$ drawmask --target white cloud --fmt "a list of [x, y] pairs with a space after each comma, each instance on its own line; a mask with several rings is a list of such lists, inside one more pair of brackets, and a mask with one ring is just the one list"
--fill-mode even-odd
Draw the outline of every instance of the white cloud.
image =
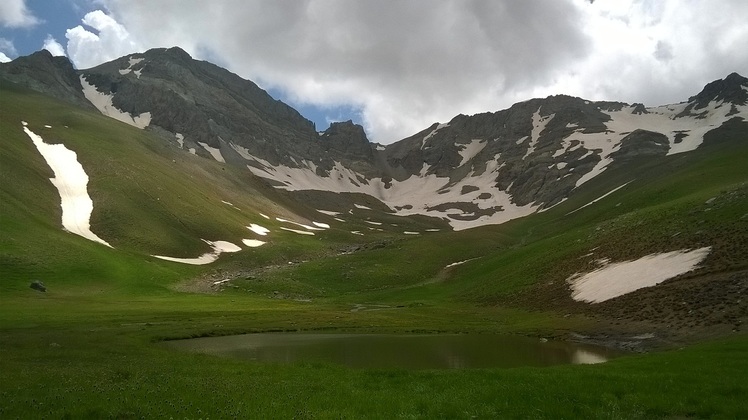
[[537, 0], [515, 1], [481, 0], [426, 0], [396, 1], [310, 0], [303, 2], [270, 2], [258, 0], [228, 0], [220, 2], [165, 0], [153, 3], [122, 0], [102, 0], [110, 15], [98, 11], [87, 14], [83, 23], [99, 31], [98, 35], [79, 26], [68, 31], [68, 53], [79, 69], [146, 48], [179, 45], [197, 58], [209, 59], [263, 86], [283, 91], [296, 102], [331, 108], [343, 106], [360, 110], [369, 138], [386, 144], [421, 130], [436, 121], [445, 122], [457, 114], [496, 111], [528, 98], [563, 93], [594, 99], [619, 100], [654, 105], [684, 100], [697, 92], [706, 83], [734, 71], [748, 74], [748, 23], [748, 2], [743, 0], [639, 1]]
[[48, 35], [43, 44], [42, 48], [47, 50], [54, 56], [66, 56], [64, 48], [55, 38], [50, 35]]
[[24, 0], [2, 0], [0, 3], [0, 26], [12, 28], [27, 27], [34, 26], [40, 22], [27, 8]]
[[0, 53], [0, 63], [6, 63], [12, 61], [5, 53], [1, 52]]
[[8, 55], [12, 56], [16, 56], [17, 52], [15, 47], [12, 41], [5, 38], [0, 37], [0, 53], [1, 53], [6, 57], [8, 57]]
[[564, 91], [590, 99], [602, 99], [644, 103], [648, 105], [657, 105], [682, 101], [695, 94], [707, 83], [736, 71], [745, 75], [748, 69], [748, 23], [748, 2], [741, 0], [726, 0], [719, 2], [704, 0], [692, 0], [688, 4], [675, 0], [667, 0], [656, 2], [635, 1], [623, 2], [610, 2], [598, 1], [583, 9], [586, 32], [593, 41], [592, 48], [594, 52], [554, 83], [542, 89], [537, 89], [534, 93], [547, 94]]
[[111, 17], [100, 10], [96, 10], [86, 14], [81, 22], [96, 31], [96, 34], [80, 25], [67, 30], [65, 35], [68, 40], [67, 49], [70, 58], [76, 68], [88, 68], [120, 57], [124, 55], [143, 50], [142, 46], [131, 36], [127, 29]]
[[429, 0], [368, 2], [364, 1], [322, 0], [299, 3], [252, 1], [228, 1], [208, 4], [167, 0], [156, 4], [113, 0], [105, 2], [112, 14], [147, 45], [179, 45], [195, 56], [206, 50], [219, 57], [234, 71], [265, 86], [282, 90], [297, 102], [330, 107], [348, 105], [361, 110], [368, 134], [374, 141], [391, 142], [426, 127], [435, 121], [449, 119], [458, 113], [491, 110], [503, 105], [500, 97], [552, 78], [558, 66], [582, 58], [586, 52], [586, 38], [577, 26], [579, 12], [569, 2], [532, 0], [513, 2], [445, 0], [437, 2]]

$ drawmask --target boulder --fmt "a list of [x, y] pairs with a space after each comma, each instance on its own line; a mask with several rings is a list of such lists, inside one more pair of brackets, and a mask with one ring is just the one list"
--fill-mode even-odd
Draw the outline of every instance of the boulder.
[[44, 284], [40, 281], [36, 280], [32, 282], [31, 281], [30, 288], [42, 292], [46, 292], [46, 288]]

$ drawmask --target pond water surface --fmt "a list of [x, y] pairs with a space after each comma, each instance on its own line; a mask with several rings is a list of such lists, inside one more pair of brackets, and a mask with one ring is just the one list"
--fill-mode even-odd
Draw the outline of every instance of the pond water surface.
[[620, 356], [621, 352], [601, 347], [561, 341], [548, 341], [521, 336], [474, 334], [426, 334], [422, 335], [285, 333], [262, 333], [168, 341], [166, 345], [176, 349], [270, 363], [329, 362], [359, 368], [449, 369], [472, 368], [506, 368], [524, 366], [546, 366], [564, 364], [587, 364], [604, 362], [613, 357]]

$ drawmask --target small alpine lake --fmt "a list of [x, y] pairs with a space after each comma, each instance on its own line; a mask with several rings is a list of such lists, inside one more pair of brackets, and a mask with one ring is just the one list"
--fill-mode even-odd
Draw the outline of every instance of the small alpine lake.
[[175, 349], [269, 363], [324, 362], [339, 364], [355, 368], [449, 369], [480, 368], [508, 368], [526, 366], [547, 366], [563, 364], [586, 364], [601, 363], [623, 354], [619, 351], [597, 346], [568, 342], [509, 335], [475, 334], [351, 334], [319, 333], [258, 333], [241, 335], [214, 337], [205, 337], [164, 342], [169, 347]]

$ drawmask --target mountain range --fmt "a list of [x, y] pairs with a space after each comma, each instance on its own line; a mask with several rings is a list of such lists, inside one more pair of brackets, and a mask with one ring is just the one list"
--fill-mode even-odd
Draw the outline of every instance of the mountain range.
[[338, 212], [348, 211], [361, 193], [377, 201], [378, 209], [399, 216], [426, 215], [435, 226], [457, 230], [503, 222], [551, 208], [567, 199], [584, 184], [615, 167], [628, 167], [632, 173], [627, 182], [636, 179], [635, 163], [641, 159], [655, 159], [692, 151], [701, 145], [707, 132], [748, 118], [748, 79], [735, 73], [706, 85], [702, 91], [680, 103], [655, 107], [617, 102], [596, 102], [563, 95], [525, 101], [504, 110], [473, 115], [458, 115], [448, 122], [436, 123], [409, 137], [385, 146], [369, 142], [363, 128], [349, 121], [334, 123], [324, 131], [316, 132], [314, 125], [285, 103], [274, 99], [257, 85], [211, 63], [195, 60], [178, 47], [129, 55], [87, 70], [75, 70], [67, 59], [42, 51], [0, 66], [1, 77], [79, 106], [94, 107], [106, 115], [150, 132], [185, 151], [229, 165], [244, 167], [276, 188], [291, 191], [319, 191], [337, 193], [348, 205], [327, 206], [323, 210]]
[[[682, 103], [658, 106], [589, 100], [562, 95], [524, 101], [500, 111], [456, 116], [448, 122], [438, 122], [405, 139], [385, 145], [370, 142], [363, 128], [349, 121], [333, 123], [322, 132], [290, 106], [271, 97], [257, 85], [211, 63], [194, 59], [177, 47], [128, 55], [90, 69], [76, 70], [67, 59], [42, 51], [0, 65], [0, 80], [15, 106], [5, 112], [6, 150], [21, 158], [5, 159], [5, 178], [18, 180], [4, 186], [4, 218], [10, 222], [4, 258], [12, 275], [20, 276], [38, 256], [26, 242], [35, 236], [13, 238], [13, 231], [38, 230], [37, 240], [42, 243], [48, 228], [71, 233], [121, 252], [191, 265], [229, 264], [233, 277], [270, 268], [273, 264], [329, 257], [337, 252], [368, 252], [417, 235], [427, 242], [456, 240], [432, 234], [464, 231], [483, 239], [488, 226], [523, 220], [498, 232], [526, 226], [512, 246], [555, 240], [593, 222], [596, 232], [608, 230], [593, 248], [595, 232], [577, 245], [589, 249], [562, 272], [566, 278], [558, 286], [541, 288], [549, 297], [542, 306], [582, 299], [588, 302], [620, 301], [632, 292], [691, 271], [708, 256], [701, 273], [741, 271], [747, 259], [732, 247], [745, 241], [745, 217], [717, 219], [709, 230], [681, 226], [694, 212], [681, 207], [680, 201], [727, 190], [740, 197], [745, 186], [745, 168], [723, 162], [739, 159], [748, 129], [748, 79], [736, 73], [710, 83]], [[642, 284], [630, 279], [589, 291], [576, 288], [583, 273], [603, 269], [616, 261], [632, 262], [665, 256], [689, 260], [672, 273], [627, 274], [647, 279]], [[506, 251], [491, 251], [467, 242], [446, 262], [432, 264], [416, 277], [426, 284], [445, 275], [442, 270], [479, 258], [506, 258]], [[304, 299], [322, 293], [306, 281], [279, 295]], [[606, 224], [635, 214], [649, 222], [623, 223], [628, 231], [613, 237]], [[706, 178], [714, 184], [689, 191], [682, 180]], [[41, 193], [49, 190], [47, 168], [52, 168], [59, 201]], [[246, 253], [266, 245], [267, 260], [244, 260]], [[663, 222], [659, 207], [678, 209], [672, 221]], [[231, 278], [212, 284], [203, 280], [198, 290], [212, 290]], [[551, 273], [567, 264], [561, 259], [547, 263]], [[650, 240], [648, 228], [668, 231]], [[389, 285], [393, 278], [380, 274], [376, 280]], [[697, 162], [714, 161], [705, 173]], [[612, 209], [596, 204], [616, 200]], [[624, 246], [618, 240], [636, 233]], [[744, 284], [740, 275], [727, 283]], [[607, 255], [591, 259], [601, 248]]]

